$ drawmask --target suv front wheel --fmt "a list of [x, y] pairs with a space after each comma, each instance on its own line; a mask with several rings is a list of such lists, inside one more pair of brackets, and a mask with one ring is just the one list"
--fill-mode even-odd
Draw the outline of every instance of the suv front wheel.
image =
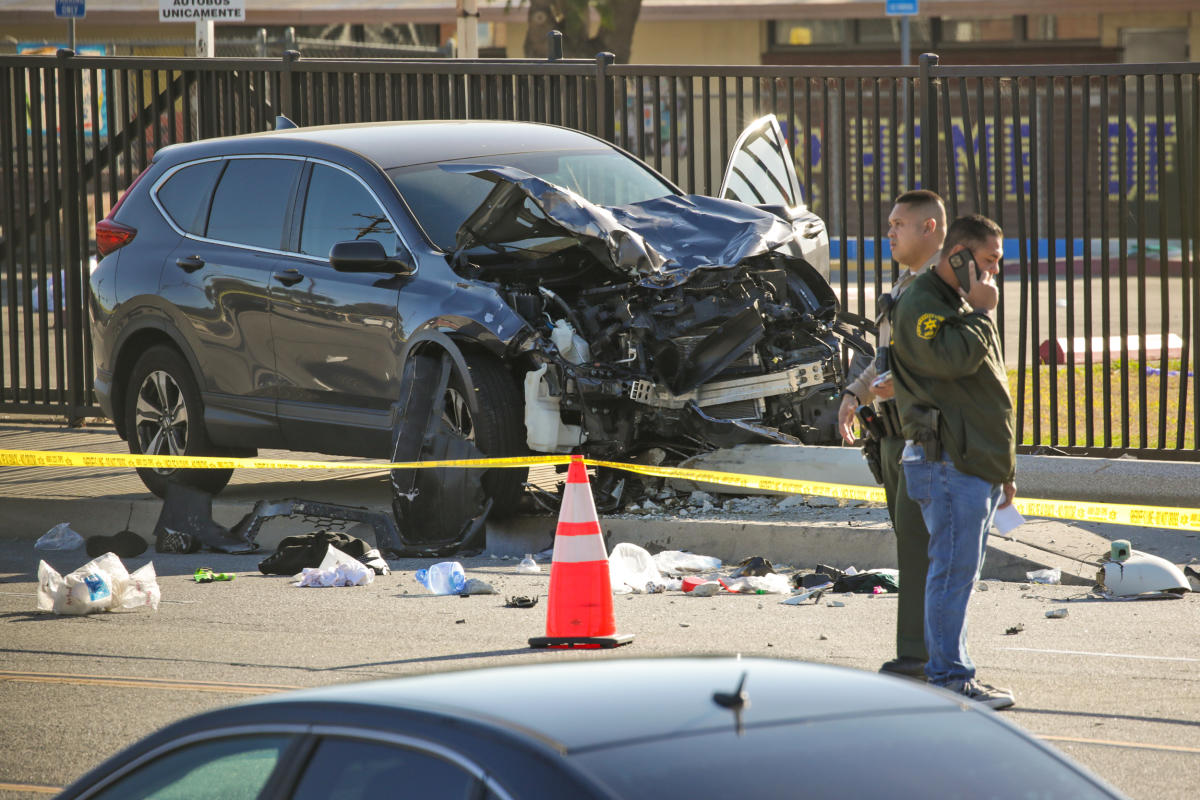
[[[198, 388], [187, 362], [175, 349], [162, 345], [149, 348], [137, 361], [130, 375], [125, 394], [125, 420], [130, 452], [136, 454], [200, 456], [223, 454], [209, 442], [203, 420], [203, 409]], [[215, 494], [225, 487], [232, 475], [233, 469], [168, 469], [138, 468], [137, 472], [148, 490], [161, 497], [165, 495], [169, 483], [180, 483]]]

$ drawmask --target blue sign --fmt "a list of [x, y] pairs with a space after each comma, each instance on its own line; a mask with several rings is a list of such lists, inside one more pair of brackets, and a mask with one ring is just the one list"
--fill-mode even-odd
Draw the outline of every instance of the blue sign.
[[919, 12], [919, 0], [885, 0], [885, 14], [891, 16], [896, 16], [917, 15]]
[[56, 18], [85, 18], [85, 0], [55, 0], [55, 14]]

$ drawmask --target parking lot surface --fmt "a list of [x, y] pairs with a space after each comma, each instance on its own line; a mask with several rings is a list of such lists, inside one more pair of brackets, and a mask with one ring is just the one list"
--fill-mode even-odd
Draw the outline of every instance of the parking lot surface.
[[[550, 564], [537, 576], [517, 573], [517, 559], [486, 556], [462, 559], [467, 575], [490, 582], [498, 594], [465, 598], [430, 595], [413, 577], [429, 560], [395, 560], [392, 573], [364, 587], [295, 588], [289, 578], [258, 573], [260, 555], [154, 554], [125, 560], [130, 569], [152, 560], [163, 592], [160, 608], [71, 617], [36, 612], [36, 568], [41, 557], [64, 573], [88, 560], [84, 552], [36, 552], [29, 541], [0, 541], [0, 705], [8, 722], [0, 753], [0, 798], [37, 797], [69, 781], [120, 748], [173, 719], [253, 695], [292, 688], [529, 661], [718, 653], [796, 659], [871, 670], [892, 655], [895, 595], [828, 595], [815, 605], [783, 606], [779, 595], [693, 597], [676, 591], [615, 597], [617, 630], [634, 634], [634, 643], [616, 651], [560, 652], [529, 649], [526, 639], [543, 634]], [[1014, 689], [1018, 705], [1007, 718], [1071, 755], [1135, 798], [1183, 798], [1194, 796], [1194, 766], [1200, 748], [1200, 639], [1195, 622], [1199, 599], [1193, 594], [1178, 600], [1117, 602], [1094, 599], [1085, 588], [992, 581], [971, 600], [971, 647], [983, 680]], [[197, 584], [191, 576], [198, 565], [238, 575], [230, 582]], [[542, 602], [530, 609], [505, 607], [506, 597], [539, 596]], [[1045, 617], [1053, 609], [1067, 609], [1064, 620]]]

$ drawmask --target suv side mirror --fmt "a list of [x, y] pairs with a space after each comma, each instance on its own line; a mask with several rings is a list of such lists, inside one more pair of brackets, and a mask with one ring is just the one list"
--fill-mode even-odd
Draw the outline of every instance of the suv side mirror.
[[413, 266], [402, 256], [389, 256], [380, 242], [373, 239], [336, 242], [331, 248], [329, 258], [331, 265], [337, 270], [343, 272], [384, 272], [407, 275], [413, 272]]

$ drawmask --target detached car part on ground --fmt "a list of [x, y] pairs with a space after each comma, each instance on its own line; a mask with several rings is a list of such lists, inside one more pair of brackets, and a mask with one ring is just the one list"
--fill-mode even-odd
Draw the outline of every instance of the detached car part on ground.
[[[655, 448], [671, 458], [744, 442], [827, 443], [836, 439], [836, 407], [845, 343], [866, 354], [869, 322], [843, 313], [828, 283], [828, 240], [823, 223], [804, 206], [787, 147], [774, 117], [764, 117], [742, 133], [727, 171], [721, 199], [682, 194], [643, 163], [602, 141], [574, 131], [524, 123], [390, 123], [287, 130], [166, 148], [98, 228], [103, 257], [91, 281], [98, 396], [134, 452], [247, 455], [262, 447], [411, 460], [579, 452], [604, 459], [636, 458]], [[395, 510], [403, 539], [424, 552], [451, 552], [480, 533], [487, 513], [508, 513], [521, 497], [524, 469], [394, 471]], [[229, 479], [228, 471], [142, 472], [148, 487], [161, 494], [168, 480], [189, 480], [215, 492]], [[269, 198], [243, 196], [276, 193], [279, 220], [253, 224]]]

